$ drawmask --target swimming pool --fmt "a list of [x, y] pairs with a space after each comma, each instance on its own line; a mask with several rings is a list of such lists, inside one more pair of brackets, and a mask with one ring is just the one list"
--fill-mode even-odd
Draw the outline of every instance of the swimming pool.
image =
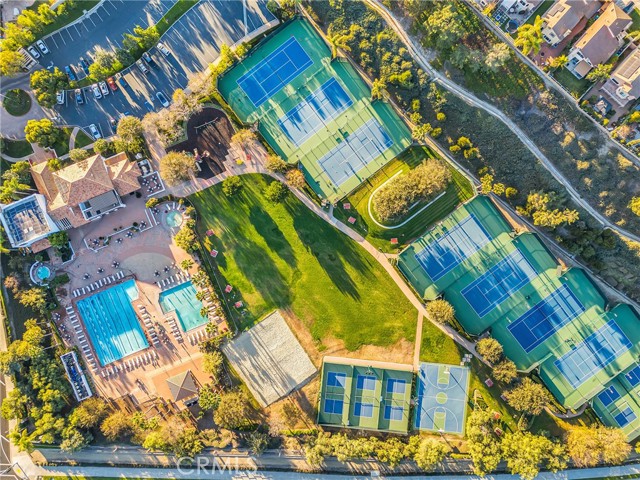
[[161, 293], [159, 297], [159, 302], [162, 309], [165, 314], [174, 310], [182, 328], [185, 332], [207, 323], [208, 319], [199, 315], [203, 305], [196, 297], [196, 290], [191, 281], [188, 281]]
[[145, 348], [149, 346], [130, 301], [138, 299], [138, 292], [135, 282], [132, 278], [131, 280], [107, 289], [77, 302], [77, 306], [101, 365], [106, 365]]

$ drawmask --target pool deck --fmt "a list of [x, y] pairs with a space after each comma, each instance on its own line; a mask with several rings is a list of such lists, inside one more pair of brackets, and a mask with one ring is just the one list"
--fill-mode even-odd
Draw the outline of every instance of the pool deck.
[[[70, 239], [76, 258], [60, 267], [70, 276], [70, 283], [57, 291], [62, 306], [61, 317], [57, 322], [65, 343], [70, 347], [81, 344], [83, 335], [88, 342], [90, 355], [82, 355], [87, 375], [91, 375], [97, 392], [104, 397], [119, 398], [126, 391], [141, 403], [157, 396], [171, 400], [165, 380], [189, 368], [199, 382], [205, 383], [210, 380], [201, 370], [201, 356], [198, 343], [206, 338], [205, 325], [185, 333], [180, 330], [181, 338], [173, 333], [169, 314], [164, 315], [158, 302], [161, 289], [156, 282], [172, 280], [171, 286], [175, 286], [197, 270], [197, 262], [188, 273], [180, 269], [181, 260], [192, 258], [172, 242], [172, 230], [163, 222], [168, 212], [180, 208], [172, 202], [159, 205], [155, 214], [145, 207], [145, 198], [138, 199], [132, 196], [125, 199], [127, 207], [96, 222], [70, 232]], [[77, 301], [134, 278], [140, 295], [132, 304], [150, 347], [105, 366], [98, 365], [96, 355], [76, 305]], [[146, 218], [147, 228], [128, 237], [118, 233], [107, 246], [96, 251], [85, 243], [85, 238], [104, 236]], [[143, 308], [149, 316], [145, 323], [142, 316]], [[104, 278], [116, 278], [119, 273], [121, 277], [107, 283]], [[74, 292], [84, 289], [85, 293], [74, 297]], [[92, 291], [88, 291], [88, 285], [99, 285]], [[77, 317], [77, 321], [68, 314], [72, 311]], [[227, 328], [222, 322], [219, 329]], [[123, 238], [117, 243], [114, 238]], [[120, 264], [113, 268], [114, 261]], [[154, 333], [156, 337], [155, 346], [153, 340]], [[91, 277], [84, 279], [86, 273]]]

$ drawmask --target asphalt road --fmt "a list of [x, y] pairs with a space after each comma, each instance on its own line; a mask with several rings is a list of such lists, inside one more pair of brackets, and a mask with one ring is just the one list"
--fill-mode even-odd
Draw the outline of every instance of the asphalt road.
[[160, 40], [172, 51], [167, 57], [154, 47], [149, 51], [155, 63], [146, 76], [135, 65], [122, 72], [128, 86], [97, 100], [89, 87], [84, 88], [85, 104], [77, 106], [72, 91], [68, 91], [65, 105], [54, 107], [61, 119], [61, 123], [83, 127], [95, 123], [105, 136], [112, 135], [109, 118], [117, 119], [123, 113], [141, 117], [151, 108], [155, 110], [163, 108], [155, 95], [160, 90], [169, 100], [176, 88], [185, 88], [191, 75], [204, 71], [218, 56], [221, 43], [232, 44], [244, 37], [245, 31], [249, 33], [275, 18], [266, 8], [266, 0], [247, 0], [246, 25], [245, 29], [243, 2], [223, 0], [203, 0], [182, 17]]
[[[51, 53], [42, 56], [39, 60], [42, 67], [57, 66], [62, 70], [65, 65], [73, 64], [77, 67], [80, 56], [89, 59], [97, 48], [111, 51], [120, 46], [124, 33], [133, 33], [134, 26], [139, 25], [145, 28], [151, 24], [155, 24], [177, 0], [149, 0], [145, 1], [117, 0], [106, 0], [92, 13], [81, 21], [56, 32], [44, 39]], [[82, 68], [75, 68], [80, 72]]]

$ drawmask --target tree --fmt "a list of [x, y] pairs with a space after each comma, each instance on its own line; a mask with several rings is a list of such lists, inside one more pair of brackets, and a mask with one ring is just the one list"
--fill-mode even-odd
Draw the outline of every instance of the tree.
[[493, 413], [489, 410], [484, 410], [477, 408], [471, 412], [467, 421], [467, 427], [468, 449], [473, 462], [473, 470], [475, 474], [482, 476], [489, 472], [495, 470], [502, 459], [502, 451], [498, 437], [494, 433], [495, 430]]
[[138, 25], [136, 25], [133, 30], [134, 34], [138, 36], [138, 44], [143, 50], [147, 50], [154, 46], [158, 41], [160, 36], [157, 27], [154, 25], [144, 28]]
[[115, 56], [118, 62], [124, 66], [133, 64], [136, 58], [125, 48], [115, 48]]
[[5, 203], [9, 203], [13, 201], [21, 198], [25, 195], [21, 192], [31, 190], [31, 188], [29, 184], [19, 182], [18, 178], [14, 177], [13, 178], [5, 179], [3, 183], [0, 186], [0, 202]]
[[493, 364], [497, 363], [502, 357], [503, 353], [503, 347], [496, 339], [492, 338], [483, 338], [477, 342], [476, 347], [476, 351], [481, 355], [489, 362]]
[[51, 71], [47, 69], [36, 70], [30, 77], [30, 85], [33, 90], [37, 101], [41, 106], [48, 107], [54, 106], [57, 102], [56, 95], [58, 91], [68, 88], [69, 84], [68, 77], [56, 67]]
[[183, 152], [170, 152], [160, 160], [160, 173], [163, 179], [171, 186], [176, 185], [182, 182], [187, 181], [191, 178], [191, 174], [195, 169], [196, 161], [194, 156]]
[[564, 67], [568, 62], [568, 57], [565, 55], [560, 55], [557, 57], [548, 59], [548, 63], [551, 68], [555, 70], [556, 69]]
[[383, 78], [377, 78], [373, 80], [371, 90], [371, 100], [383, 100], [388, 94], [386, 82]]
[[187, 220], [183, 225], [175, 236], [174, 241], [176, 245], [184, 250], [189, 253], [194, 252], [197, 248], [197, 237], [195, 231], [195, 221], [191, 220]]
[[8, 420], [18, 420], [19, 422], [26, 418], [28, 414], [28, 410], [27, 410], [29, 399], [27, 395], [23, 394], [19, 388], [15, 388], [9, 392], [9, 393], [3, 401], [0, 407], [0, 413], [2, 417]]
[[241, 179], [237, 176], [233, 176], [225, 179], [222, 183], [222, 188], [223, 192], [226, 196], [230, 197], [235, 195], [241, 191], [243, 186]]
[[123, 66], [118, 60], [115, 53], [101, 49], [97, 49], [93, 56], [93, 63], [90, 64], [89, 69], [89, 74], [94, 81], [100, 81], [112, 75], [123, 68]]
[[448, 50], [451, 48], [470, 32], [462, 22], [459, 13], [450, 2], [445, 4], [436, 4], [436, 8], [427, 17], [424, 25], [427, 35], [438, 50]]
[[167, 434], [163, 429], [158, 431], [152, 431], [147, 434], [142, 445], [146, 450], [151, 451], [155, 451], [170, 452], [172, 447], [170, 439]]
[[21, 183], [28, 183], [32, 180], [31, 173], [31, 164], [27, 161], [17, 161], [19, 162], [12, 163], [10, 168], [1, 175], [4, 180], [9, 180], [15, 178]]
[[224, 393], [221, 397], [219, 404], [214, 413], [214, 421], [220, 427], [228, 429], [246, 428], [251, 422], [250, 417], [252, 409], [246, 396], [241, 390], [235, 390]]
[[60, 248], [65, 247], [69, 241], [69, 237], [67, 231], [60, 231], [49, 235], [48, 239], [52, 247]]
[[70, 427], [63, 432], [63, 440], [60, 444], [60, 449], [65, 452], [72, 453], [87, 447], [93, 439], [93, 436], [89, 433], [84, 433], [76, 428]]
[[481, 193], [487, 195], [491, 193], [493, 189], [493, 182], [494, 178], [491, 174], [486, 174], [480, 178], [481, 183], [481, 187], [480, 189]]
[[416, 462], [419, 468], [426, 470], [430, 470], [438, 464], [443, 461], [446, 456], [450, 451], [450, 448], [442, 442], [434, 438], [426, 438], [421, 441], [417, 450], [413, 458]]
[[529, 55], [530, 53], [537, 54], [540, 50], [543, 39], [542, 34], [542, 25], [543, 21], [538, 14], [533, 24], [525, 24], [519, 27], [517, 31], [517, 37], [514, 42], [515, 45], [522, 50], [525, 55]]
[[121, 118], [117, 126], [117, 134], [124, 143], [127, 151], [138, 151], [144, 146], [143, 133], [143, 128], [142, 123], [138, 118], [131, 116], [126, 116]]
[[23, 59], [22, 55], [18, 52], [13, 50], [4, 49], [0, 51], [0, 75], [5, 76], [12, 76], [18, 73], [22, 70], [22, 65]]
[[100, 429], [105, 438], [110, 441], [114, 441], [120, 439], [130, 436], [133, 432], [132, 417], [123, 411], [118, 411], [111, 414], [102, 421]]
[[268, 154], [265, 161], [265, 168], [269, 171], [275, 173], [284, 173], [290, 166], [279, 156], [271, 154]]
[[538, 475], [540, 467], [546, 464], [551, 466], [554, 471], [566, 467], [566, 455], [562, 446], [558, 444], [554, 444], [551, 440], [543, 436], [534, 435], [529, 432], [511, 432], [506, 434], [502, 441], [502, 453], [512, 474], [516, 474], [525, 480], [532, 480]]
[[549, 192], [547, 193], [539, 191], [530, 193], [527, 198], [527, 202], [524, 208], [518, 208], [519, 212], [532, 217], [535, 225], [546, 227], [554, 228], [565, 223], [572, 224], [576, 222], [579, 218], [578, 212], [574, 210], [555, 208], [561, 203], [555, 192]]
[[9, 290], [15, 295], [18, 293], [21, 284], [19, 278], [14, 275], [7, 275], [4, 281], [4, 286]]
[[334, 59], [337, 57], [339, 50], [350, 52], [351, 48], [348, 44], [349, 39], [350, 39], [349, 35], [341, 32], [332, 32], [330, 27], [328, 32], [327, 37], [331, 47], [331, 58]]
[[288, 171], [286, 175], [286, 179], [288, 184], [293, 188], [298, 189], [304, 189], [306, 185], [306, 181], [304, 175], [302, 171], [298, 169], [293, 169]]
[[188, 427], [180, 430], [176, 437], [171, 449], [174, 454], [178, 457], [187, 457], [192, 458], [198, 455], [203, 450], [204, 445], [196, 428], [192, 427]]
[[493, 366], [493, 374], [496, 379], [505, 383], [510, 383], [517, 378], [517, 369], [515, 363], [510, 360], [506, 359]]
[[73, 148], [69, 153], [69, 158], [74, 162], [79, 162], [88, 158], [92, 155], [90, 152], [86, 150], [78, 148]]
[[257, 431], [254, 431], [249, 434], [247, 441], [250, 450], [254, 455], [258, 455], [262, 454], [267, 447], [269, 442], [269, 438], [268, 434]]
[[58, 158], [50, 158], [47, 162], [47, 167], [53, 172], [54, 172], [58, 171], [64, 167], [64, 163]]
[[69, 417], [69, 421], [72, 426], [87, 429], [96, 427], [106, 416], [108, 412], [108, 406], [106, 402], [100, 398], [96, 397], [91, 397], [78, 405], [71, 413]]
[[56, 18], [56, 13], [52, 10], [48, 4], [44, 3], [38, 6], [37, 11], [38, 15], [43, 23], [47, 25], [51, 24]]
[[94, 142], [93, 147], [94, 153], [102, 155], [108, 154], [112, 152], [112, 143], [102, 138], [100, 138]]
[[189, 270], [193, 267], [194, 263], [191, 259], [185, 259], [180, 263], [181, 267], [184, 271], [188, 271]]
[[232, 136], [230, 141], [231, 145], [242, 150], [245, 155], [245, 161], [246, 159], [246, 149], [253, 144], [256, 139], [256, 136], [254, 132], [248, 129], [240, 129]]
[[628, 206], [628, 207], [635, 215], [640, 216], [640, 196], [638, 197], [633, 197]]
[[599, 427], [597, 430], [597, 436], [602, 448], [601, 458], [604, 463], [614, 465], [620, 465], [625, 461], [631, 452], [631, 446], [626, 440], [626, 435], [621, 429], [605, 427]]
[[433, 128], [430, 123], [420, 123], [413, 127], [412, 132], [412, 138], [418, 142], [423, 142], [426, 137], [432, 132]]
[[16, 19], [16, 23], [23, 29], [34, 33], [35, 34], [39, 34], [42, 30], [44, 26], [44, 23], [42, 19], [34, 10], [24, 9], [21, 13]]
[[507, 403], [517, 411], [527, 413], [533, 415], [539, 415], [549, 404], [551, 399], [548, 390], [542, 385], [535, 382], [529, 378], [524, 378], [521, 384], [517, 386], [505, 393]]
[[511, 53], [508, 45], [504, 43], [500, 42], [492, 45], [487, 52], [484, 61], [486, 66], [492, 71], [496, 71], [503, 67], [510, 58]]
[[586, 79], [594, 83], [606, 81], [609, 77], [613, 68], [613, 64], [598, 64], [587, 74]]
[[285, 186], [285, 185], [278, 181], [272, 181], [266, 188], [264, 192], [265, 198], [270, 201], [274, 203], [278, 203], [284, 200], [290, 190]]
[[220, 394], [215, 391], [212, 384], [206, 384], [200, 389], [199, 394], [198, 403], [201, 409], [208, 411], [216, 409], [218, 407], [220, 400]]
[[46, 312], [47, 298], [45, 289], [38, 287], [34, 287], [27, 290], [22, 291], [19, 295], [18, 299], [21, 304], [25, 306], [41, 313]]
[[21, 47], [25, 47], [34, 42], [35, 36], [33, 32], [27, 29], [22, 29], [17, 23], [9, 22], [5, 24], [3, 30], [4, 38], [2, 48], [3, 51], [9, 50], [16, 51]]
[[17, 447], [19, 451], [24, 451], [29, 453], [34, 450], [33, 441], [36, 436], [36, 432], [29, 434], [26, 429], [20, 429], [19, 424], [10, 432], [9, 437], [10, 441]]
[[25, 132], [26, 140], [31, 143], [36, 143], [42, 147], [52, 147], [57, 142], [62, 140], [63, 136], [62, 130], [55, 126], [51, 120], [45, 118], [40, 120], [29, 120], [25, 127]]
[[438, 299], [427, 303], [426, 310], [430, 317], [436, 322], [442, 324], [452, 324], [455, 319], [455, 311], [453, 307], [450, 303], [443, 299]]
[[203, 354], [203, 360], [202, 367], [205, 372], [216, 378], [220, 376], [221, 370], [224, 362], [224, 358], [221, 352], [217, 350]]
[[620, 464], [626, 459], [631, 451], [631, 447], [626, 440], [626, 436], [622, 430], [599, 426], [585, 427], [577, 426], [571, 428], [566, 435], [566, 441], [568, 454], [575, 466], [579, 468], [584, 468], [593, 467], [601, 462], [611, 464]]

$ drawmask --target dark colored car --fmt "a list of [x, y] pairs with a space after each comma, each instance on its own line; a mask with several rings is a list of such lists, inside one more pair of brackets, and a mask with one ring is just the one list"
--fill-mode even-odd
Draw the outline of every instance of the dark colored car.
[[106, 81], [109, 87], [112, 91], [117, 91], [118, 89], [118, 87], [113, 77], [109, 77]]
[[77, 78], [75, 72], [74, 68], [72, 65], [68, 65], [64, 67], [65, 72], [71, 81], [76, 81]]
[[148, 52], [144, 52], [142, 53], [142, 57], [151, 67], [155, 66], [155, 62], [151, 56]]
[[80, 64], [82, 68], [86, 75], [88, 75], [90, 74], [89, 69], [89, 64], [87, 60], [82, 57], [80, 57]]
[[128, 87], [128, 84], [123, 75], [119, 73], [119, 74], [116, 75], [116, 80], [117, 78], [118, 83], [120, 83], [121, 87], [125, 88]]
[[118, 123], [114, 118], [110, 117], [109, 119], [109, 123], [113, 133], [116, 133], [117, 127], [117, 123]]

